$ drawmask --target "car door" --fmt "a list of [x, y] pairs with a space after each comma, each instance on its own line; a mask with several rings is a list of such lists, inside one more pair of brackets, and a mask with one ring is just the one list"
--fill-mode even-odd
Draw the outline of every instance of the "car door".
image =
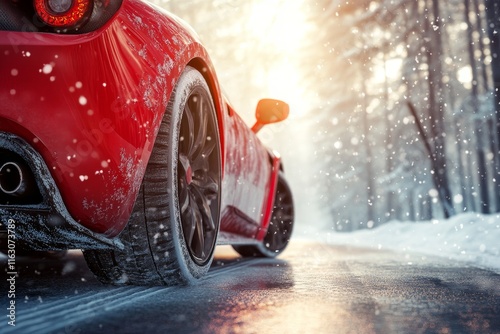
[[271, 168], [267, 152], [257, 137], [228, 104], [228, 114], [225, 124], [225, 143], [226, 147], [225, 164], [222, 186], [222, 206], [221, 231], [228, 233], [250, 238], [255, 237], [261, 224], [264, 202], [269, 187]]

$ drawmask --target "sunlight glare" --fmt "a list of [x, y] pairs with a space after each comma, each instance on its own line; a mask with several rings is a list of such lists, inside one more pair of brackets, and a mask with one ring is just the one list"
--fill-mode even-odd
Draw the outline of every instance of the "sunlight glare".
[[299, 74], [296, 67], [288, 61], [285, 61], [280, 64], [278, 64], [269, 70], [265, 79], [268, 85], [269, 97], [280, 99], [286, 102], [290, 105], [290, 109], [291, 117], [297, 116], [301, 116], [308, 112], [310, 107], [311, 97], [306, 97], [306, 93], [300, 82]]
[[261, 0], [254, 3], [248, 23], [254, 36], [260, 39], [263, 44], [269, 44], [278, 50], [286, 52], [290, 52], [297, 49], [301, 41], [305, 34], [304, 27], [304, 18], [301, 1], [285, 2], [272, 2]]
[[471, 89], [472, 85], [472, 71], [471, 66], [468, 65], [461, 68], [457, 71], [457, 80], [463, 84], [465, 88], [470, 89]]
[[256, 59], [256, 62], [262, 64], [261, 70], [256, 79], [260, 82], [266, 82], [269, 97], [281, 99], [291, 105], [291, 117], [300, 116], [306, 113], [310, 104], [306, 104], [305, 90], [300, 80], [300, 64], [291, 61], [302, 46], [303, 41], [306, 31], [306, 20], [302, 1], [283, 1], [270, 3], [269, 1], [260, 0], [254, 3], [248, 23], [251, 27], [250, 31], [254, 38], [259, 40], [259, 45], [269, 50], [271, 55], [275, 53], [276, 57], [268, 59]]
[[395, 58], [389, 59], [385, 62], [385, 68], [382, 61], [374, 70], [373, 75], [373, 79], [374, 83], [382, 83], [386, 80], [386, 76], [389, 81], [392, 81], [396, 79], [401, 76], [401, 70], [403, 63], [402, 58]]

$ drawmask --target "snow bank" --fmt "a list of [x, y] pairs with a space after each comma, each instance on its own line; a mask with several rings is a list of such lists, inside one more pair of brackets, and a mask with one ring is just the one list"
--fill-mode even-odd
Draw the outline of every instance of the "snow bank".
[[482, 268], [488, 268], [500, 273], [500, 215], [484, 215], [473, 213], [464, 213], [446, 220], [435, 220], [424, 222], [404, 222], [394, 221], [370, 230], [361, 230], [350, 233], [330, 233], [327, 237], [327, 243], [338, 245], [349, 245], [367, 247], [378, 249], [388, 249], [400, 252], [415, 253], [438, 256], [469, 263]]

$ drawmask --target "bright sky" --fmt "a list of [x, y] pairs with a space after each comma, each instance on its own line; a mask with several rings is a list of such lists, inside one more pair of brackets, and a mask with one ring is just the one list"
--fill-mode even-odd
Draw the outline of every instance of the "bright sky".
[[291, 105], [291, 117], [304, 115], [310, 108], [310, 102], [313, 96], [308, 96], [306, 91], [301, 81], [300, 65], [296, 61], [296, 55], [300, 52], [306, 35], [307, 20], [303, 1], [277, 1], [271, 6], [269, 1], [261, 0], [253, 2], [253, 7], [248, 20], [249, 27], [253, 39], [259, 39], [264, 46], [273, 48], [275, 53], [281, 55], [272, 63], [267, 59], [263, 70], [256, 72], [262, 77], [260, 81], [267, 83], [267, 89], [268, 96], [283, 100]]

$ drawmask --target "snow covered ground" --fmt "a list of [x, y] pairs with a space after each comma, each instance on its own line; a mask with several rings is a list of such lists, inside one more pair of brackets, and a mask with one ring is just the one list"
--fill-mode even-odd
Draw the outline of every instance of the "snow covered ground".
[[415, 253], [444, 257], [456, 261], [466, 262], [479, 267], [491, 269], [500, 274], [500, 215], [483, 215], [475, 213], [464, 213], [446, 220], [434, 220], [426, 222], [404, 222], [394, 221], [370, 230], [362, 230], [349, 233], [329, 233], [326, 238], [328, 243], [338, 245], [347, 245], [367, 247], [378, 249], [388, 249], [400, 252]]

